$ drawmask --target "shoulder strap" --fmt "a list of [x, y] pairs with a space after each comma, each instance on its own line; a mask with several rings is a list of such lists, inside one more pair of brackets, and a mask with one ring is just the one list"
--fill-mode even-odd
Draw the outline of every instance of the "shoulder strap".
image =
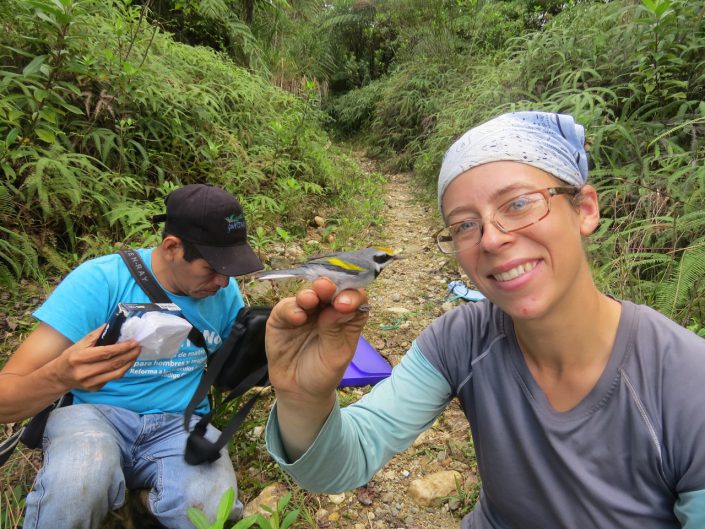
[[10, 437], [0, 445], [0, 466], [4, 465], [5, 462], [9, 459], [20, 440], [20, 438], [24, 430], [24, 427], [17, 431]]
[[[220, 456], [220, 451], [229, 441], [244, 421], [259, 397], [259, 393], [253, 396], [230, 418], [217, 439], [213, 442], [205, 438], [207, 427], [217, 410], [214, 408], [200, 419], [192, 431], [190, 430], [191, 418], [196, 408], [205, 397], [214, 384], [218, 387], [218, 378], [227, 363], [232, 363], [236, 356], [242, 353], [241, 349], [243, 341], [262, 342], [258, 347], [264, 356], [264, 324], [266, 317], [256, 319], [257, 333], [261, 335], [257, 340], [252, 334], [254, 321], [251, 316], [256, 309], [244, 306], [238, 313], [228, 338], [214, 356], [184, 414], [184, 427], [189, 433], [186, 446], [185, 459], [188, 464], [196, 465], [217, 460]], [[258, 366], [241, 378], [229, 392], [219, 405], [220, 409], [255, 386], [268, 384], [266, 357], [263, 365]], [[242, 366], [243, 374], [249, 371], [248, 366]], [[270, 308], [259, 308], [269, 315]]]
[[[166, 293], [158, 283], [156, 279], [151, 273], [137, 252], [130, 249], [118, 251], [135, 280], [153, 303], [173, 303]], [[205, 339], [202, 333], [191, 323], [192, 328], [188, 336], [189, 340], [198, 347], [203, 347], [208, 352]]]

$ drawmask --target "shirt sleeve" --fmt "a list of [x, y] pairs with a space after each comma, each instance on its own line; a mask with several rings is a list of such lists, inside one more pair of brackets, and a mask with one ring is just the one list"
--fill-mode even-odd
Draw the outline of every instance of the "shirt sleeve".
[[33, 313], [34, 317], [52, 327], [73, 342], [77, 342], [86, 334], [108, 321], [111, 315], [111, 309], [117, 305], [118, 300], [114, 298], [114, 293], [110, 288], [110, 282], [104, 272], [104, 267], [96, 266], [92, 260], [82, 264], [67, 275], [59, 284], [44, 303]]
[[395, 454], [408, 448], [420, 433], [430, 427], [452, 399], [450, 384], [426, 358], [415, 342], [400, 364], [394, 368], [390, 377], [379, 383], [358, 402], [342, 409], [337, 402], [314, 442], [298, 460], [289, 463], [285, 454], [278, 426], [276, 404], [272, 409], [266, 431], [267, 447], [273, 457], [302, 487], [316, 492], [337, 493], [363, 485]]
[[705, 525], [705, 490], [700, 490], [679, 494], [674, 507], [674, 511], [683, 529], [702, 529]]

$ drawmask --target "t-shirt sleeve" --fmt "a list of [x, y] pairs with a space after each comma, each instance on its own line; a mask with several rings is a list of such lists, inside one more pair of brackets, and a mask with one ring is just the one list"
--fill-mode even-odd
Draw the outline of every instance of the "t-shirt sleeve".
[[451, 399], [450, 386], [440, 373], [432, 366], [415, 343], [399, 364], [393, 369], [391, 377], [379, 383], [359, 401], [341, 410], [337, 403], [317, 437], [307, 451], [297, 461], [289, 462], [284, 451], [278, 426], [276, 405], [272, 410], [267, 426], [266, 436], [267, 448], [278, 463], [304, 488], [318, 492], [338, 493], [367, 483], [382, 466], [397, 453], [409, 447], [419, 434], [430, 426], [445, 408]]
[[639, 339], [650, 339], [652, 343], [666, 351], [663, 357], [663, 365], [661, 369], [661, 380], [656, 381], [663, 386], [663, 400], [661, 418], [664, 424], [664, 460], [667, 478], [674, 486], [675, 491], [678, 495], [705, 490], [705, 399], [705, 340], [669, 321], [669, 326], [662, 326], [657, 334], [646, 337], [642, 335]]
[[112, 308], [116, 306], [118, 302], [111, 293], [110, 282], [106, 277], [104, 267], [95, 266], [91, 260], [79, 266], [67, 275], [54, 290], [48, 298], [33, 314], [38, 320], [52, 327], [73, 342], [76, 342], [88, 333], [103, 324], [110, 318]]
[[417, 340], [420, 348], [428, 360], [450, 384], [454, 395], [471, 374], [473, 362], [483, 354], [483, 348], [487, 349], [494, 339], [504, 336], [504, 330], [501, 326], [503, 320], [498, 310], [487, 299], [481, 302], [464, 304], [446, 313], [431, 323], [419, 336]]

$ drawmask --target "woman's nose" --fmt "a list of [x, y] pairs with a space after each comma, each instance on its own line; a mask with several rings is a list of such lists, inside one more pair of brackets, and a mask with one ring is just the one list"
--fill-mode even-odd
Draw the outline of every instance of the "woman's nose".
[[485, 222], [482, 227], [481, 232], [480, 245], [484, 251], [493, 252], [511, 240], [513, 236], [513, 233], [507, 233], [501, 230], [492, 222]]

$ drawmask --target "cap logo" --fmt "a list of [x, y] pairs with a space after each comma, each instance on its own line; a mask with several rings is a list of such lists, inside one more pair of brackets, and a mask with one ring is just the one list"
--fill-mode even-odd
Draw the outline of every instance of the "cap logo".
[[224, 218], [227, 223], [227, 227], [228, 233], [240, 229], [245, 229], [246, 226], [243, 214], [237, 215], [232, 214]]

